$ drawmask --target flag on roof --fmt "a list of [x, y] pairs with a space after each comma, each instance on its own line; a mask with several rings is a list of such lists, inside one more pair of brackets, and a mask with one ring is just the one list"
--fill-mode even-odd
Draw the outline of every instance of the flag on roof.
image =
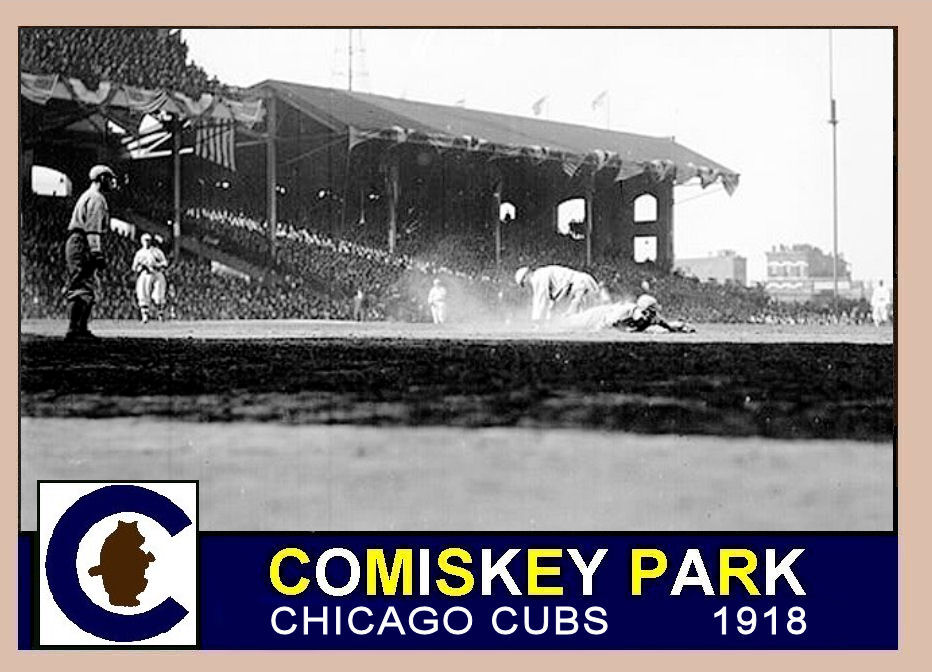
[[546, 103], [548, 96], [544, 95], [532, 104], [532, 110], [535, 116], [540, 116], [543, 110], [544, 104]]

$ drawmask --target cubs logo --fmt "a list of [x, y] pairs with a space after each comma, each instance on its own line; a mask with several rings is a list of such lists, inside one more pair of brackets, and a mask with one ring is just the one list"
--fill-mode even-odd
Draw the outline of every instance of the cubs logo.
[[180, 647], [197, 645], [197, 482], [125, 483], [39, 482], [39, 572], [38, 645], [43, 646], [133, 646]]

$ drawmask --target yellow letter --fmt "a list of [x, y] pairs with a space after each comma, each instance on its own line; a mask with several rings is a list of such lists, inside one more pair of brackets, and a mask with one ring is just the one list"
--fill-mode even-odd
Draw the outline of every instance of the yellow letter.
[[545, 566], [541, 567], [538, 563], [539, 558], [558, 558], [562, 556], [562, 549], [528, 549], [528, 595], [563, 595], [563, 586], [546, 587], [537, 585], [539, 576], [560, 576], [560, 567]]
[[[664, 553], [658, 549], [632, 549], [632, 595], [642, 595], [641, 583], [643, 579], [655, 579], [661, 576], [665, 571], [667, 567], [667, 559]], [[656, 560], [656, 566], [652, 569], [644, 569], [642, 565], [643, 558], [649, 558]]]
[[372, 596], [377, 594], [377, 578], [381, 581], [384, 595], [396, 595], [399, 578], [402, 577], [402, 594], [407, 596], [413, 594], [413, 571], [412, 567], [413, 549], [396, 549], [390, 575], [387, 568], [384, 549], [367, 549], [367, 595]]
[[[729, 585], [731, 577], [738, 578], [750, 595], [760, 595], [759, 591], [749, 576], [757, 568], [757, 559], [755, 554], [747, 549], [720, 549], [720, 564], [719, 568], [720, 582], [719, 595], [729, 595]], [[745, 558], [745, 567], [734, 568], [730, 566], [730, 558]]]
[[443, 550], [438, 557], [438, 568], [446, 574], [463, 578], [463, 585], [458, 588], [451, 587], [445, 579], [439, 579], [435, 582], [439, 590], [445, 595], [455, 597], [466, 595], [471, 591], [474, 585], [474, 578], [472, 572], [460, 566], [449, 563], [449, 558], [454, 557], [461, 559], [465, 565], [472, 562], [470, 554], [466, 550], [454, 547]]
[[302, 577], [295, 586], [287, 586], [281, 581], [280, 572], [280, 566], [283, 560], [288, 557], [293, 557], [298, 559], [301, 564], [306, 564], [310, 561], [308, 556], [303, 550], [291, 547], [283, 549], [276, 553], [271, 562], [270, 567], [270, 577], [273, 587], [282, 594], [291, 596], [298, 595], [305, 591], [310, 583], [309, 579]]

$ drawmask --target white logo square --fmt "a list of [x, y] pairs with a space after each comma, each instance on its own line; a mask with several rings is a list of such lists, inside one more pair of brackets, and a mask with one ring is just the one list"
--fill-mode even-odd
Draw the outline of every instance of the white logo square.
[[38, 645], [44, 647], [192, 647], [197, 645], [197, 482], [62, 482], [40, 481], [38, 485]]

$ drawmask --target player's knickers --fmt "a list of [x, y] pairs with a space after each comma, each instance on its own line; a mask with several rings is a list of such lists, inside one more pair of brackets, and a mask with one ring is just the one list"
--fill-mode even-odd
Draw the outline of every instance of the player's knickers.
[[65, 289], [65, 298], [69, 301], [77, 299], [92, 303], [95, 298], [96, 283], [94, 274], [95, 266], [90, 250], [86, 235], [83, 231], [74, 230], [69, 233], [65, 246], [65, 256], [68, 279]]
[[151, 298], [153, 302], [159, 305], [164, 304], [166, 295], [167, 283], [164, 273], [160, 272], [150, 274], [153, 276], [151, 288]]
[[139, 274], [136, 283], [136, 296], [138, 304], [141, 308], [148, 308], [152, 295], [154, 280], [154, 274], [144, 271]]

